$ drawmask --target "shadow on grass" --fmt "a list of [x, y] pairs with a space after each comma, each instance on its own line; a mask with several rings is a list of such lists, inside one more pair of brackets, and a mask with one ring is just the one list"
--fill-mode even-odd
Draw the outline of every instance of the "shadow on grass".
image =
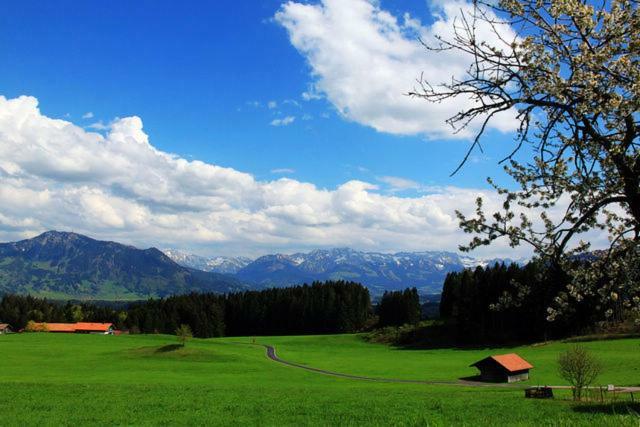
[[531, 342], [526, 341], [514, 343], [492, 343], [476, 344], [455, 342], [437, 341], [433, 341], [429, 342], [423, 342], [404, 344], [391, 344], [396, 348], [402, 350], [425, 350], [446, 349], [469, 350], [480, 350], [503, 349], [515, 348], [531, 344]]
[[599, 403], [587, 403], [577, 404], [572, 408], [575, 412], [591, 414], [625, 415], [632, 415], [640, 419], [640, 403], [636, 402], [625, 401], [621, 402]]
[[459, 378], [459, 380], [477, 383], [494, 384], [509, 384], [502, 381], [496, 380], [492, 381], [485, 379], [482, 378], [481, 375], [474, 375], [472, 376], [468, 376]]
[[419, 325], [406, 325], [398, 327], [387, 327], [375, 330], [362, 336], [365, 341], [370, 342], [390, 345], [401, 350], [457, 349], [464, 350], [482, 350], [496, 348], [502, 349], [519, 347], [523, 345], [532, 344], [528, 341], [508, 342], [487, 342], [479, 343], [467, 342], [455, 339], [456, 335], [456, 331], [444, 323], [424, 323]]
[[165, 353], [175, 351], [183, 348], [184, 347], [180, 344], [170, 344], [157, 348], [155, 352], [158, 353]]
[[[475, 340], [471, 337], [460, 336], [455, 326], [442, 321], [431, 321], [422, 322], [416, 325], [388, 326], [370, 331], [362, 335], [362, 339], [368, 342], [390, 345], [398, 349], [405, 350], [457, 349], [462, 350], [478, 350], [507, 349], [525, 346], [545, 346], [548, 341], [524, 340], [509, 340], [496, 338], [492, 340]], [[561, 342], [581, 342], [620, 339], [636, 338], [640, 337], [640, 333], [603, 333], [566, 338]]]
[[459, 378], [459, 380], [465, 381], [482, 382], [483, 382], [480, 375], [475, 375], [471, 376], [468, 376]]

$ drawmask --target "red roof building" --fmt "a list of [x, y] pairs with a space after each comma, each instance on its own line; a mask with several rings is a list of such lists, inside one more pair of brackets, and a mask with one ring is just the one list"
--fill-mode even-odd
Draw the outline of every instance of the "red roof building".
[[81, 333], [104, 334], [113, 334], [113, 323], [100, 323], [78, 322], [76, 323], [34, 323], [34, 331], [58, 333]]
[[92, 333], [113, 334], [113, 323], [97, 323], [81, 322], [77, 322], [75, 325], [76, 333]]
[[529, 379], [529, 370], [534, 367], [528, 362], [515, 353], [490, 356], [475, 363], [469, 366], [478, 368], [480, 371], [480, 377], [483, 381], [492, 382], [512, 382], [521, 381]]
[[37, 322], [33, 324], [33, 331], [41, 332], [64, 333], [75, 333], [75, 324], [61, 323], [37, 323]]

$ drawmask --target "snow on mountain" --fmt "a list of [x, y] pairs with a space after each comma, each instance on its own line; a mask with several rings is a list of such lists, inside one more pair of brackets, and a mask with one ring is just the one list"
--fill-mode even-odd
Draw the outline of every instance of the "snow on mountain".
[[183, 266], [209, 272], [228, 274], [234, 274], [247, 265], [252, 261], [250, 258], [242, 257], [237, 257], [217, 256], [209, 258], [173, 249], [167, 249], [162, 251], [175, 262]]
[[298, 253], [290, 255], [280, 254], [263, 256], [238, 271], [237, 277], [244, 281], [265, 286], [285, 286], [316, 281], [341, 279], [357, 281], [365, 285], [375, 294], [381, 293], [385, 290], [398, 289], [415, 286], [425, 293], [439, 293], [447, 273], [501, 261], [497, 259], [491, 260], [480, 260], [450, 252], [431, 251], [427, 252], [403, 252], [392, 254], [358, 251], [348, 248], [336, 248], [325, 250], [315, 250], [308, 253]]
[[479, 259], [443, 251], [384, 253], [358, 251], [348, 248], [335, 248], [324, 250], [316, 250], [306, 253], [264, 255], [252, 261], [247, 258], [223, 256], [208, 258], [173, 250], [164, 251], [170, 258], [182, 265], [207, 271], [232, 274], [242, 281], [253, 284], [257, 287], [288, 286], [327, 280], [346, 280], [357, 281], [368, 287], [374, 295], [380, 294], [386, 290], [402, 289], [415, 286], [423, 293], [439, 293], [447, 273], [477, 266], [483, 266], [503, 261], [499, 259]]

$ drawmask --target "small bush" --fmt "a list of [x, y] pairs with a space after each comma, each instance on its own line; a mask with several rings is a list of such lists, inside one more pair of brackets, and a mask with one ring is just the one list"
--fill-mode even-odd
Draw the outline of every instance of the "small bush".
[[560, 376], [570, 383], [573, 387], [573, 396], [574, 400], [581, 400], [583, 389], [591, 385], [602, 371], [602, 365], [587, 349], [579, 345], [574, 345], [566, 351], [560, 354], [558, 359], [559, 371]]
[[187, 341], [193, 337], [193, 334], [191, 329], [189, 325], [183, 324], [176, 329], [176, 334], [178, 341], [181, 345], [183, 347], [184, 347]]

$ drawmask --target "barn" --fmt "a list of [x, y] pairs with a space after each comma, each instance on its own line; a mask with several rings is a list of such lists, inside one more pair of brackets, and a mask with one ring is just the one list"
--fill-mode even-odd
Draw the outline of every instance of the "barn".
[[75, 333], [75, 325], [66, 323], [33, 323], [33, 331], [38, 331], [56, 333]]
[[480, 370], [480, 377], [482, 381], [493, 382], [505, 382], [510, 383], [529, 379], [529, 370], [534, 367], [528, 362], [515, 353], [497, 355], [489, 356], [469, 366], [474, 367]]
[[34, 323], [34, 330], [38, 331], [56, 333], [73, 333], [96, 334], [105, 334], [110, 335], [114, 334], [113, 323], [78, 322], [76, 323]]
[[106, 323], [84, 322], [76, 322], [75, 325], [75, 332], [78, 333], [103, 334], [113, 334], [114, 332], [113, 323]]
[[12, 331], [9, 324], [4, 323], [0, 323], [0, 335], [5, 334], [12, 332]]

